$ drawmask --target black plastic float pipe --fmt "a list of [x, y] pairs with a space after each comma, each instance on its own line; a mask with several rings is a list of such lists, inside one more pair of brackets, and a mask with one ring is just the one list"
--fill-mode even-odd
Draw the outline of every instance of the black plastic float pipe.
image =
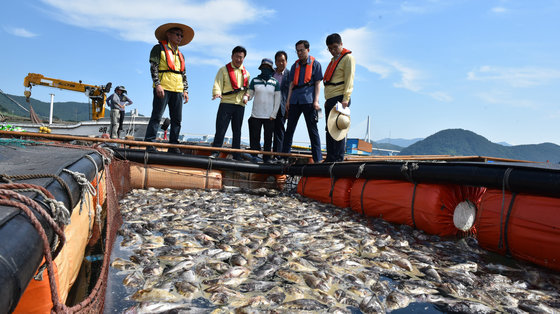
[[544, 167], [539, 164], [521, 163], [431, 162], [397, 162], [393, 161], [383, 162], [355, 162], [296, 165], [287, 166], [249, 163], [220, 159], [210, 160], [206, 157], [202, 157], [161, 153], [148, 153], [144, 151], [120, 149], [114, 149], [117, 157], [141, 163], [148, 163], [205, 168], [212, 167], [212, 169], [259, 173], [298, 175], [296, 176], [351, 178], [398, 180], [421, 183], [459, 184], [499, 189], [517, 193], [524, 193], [555, 197], [560, 197], [560, 167]]
[[[8, 313], [14, 310], [20, 298], [39, 267], [43, 256], [43, 247], [42, 242], [36, 230], [30, 223], [28, 218], [22, 213], [16, 211], [10, 214], [9, 218], [4, 217], [0, 230], [0, 237], [3, 241], [0, 248], [0, 283], [0, 313]], [[59, 176], [68, 186], [72, 195], [71, 200], [65, 188], [54, 179], [44, 187], [59, 201], [62, 201], [71, 213], [80, 200], [81, 194], [81, 188], [71, 174], [62, 171]], [[83, 173], [90, 182], [95, 176], [95, 168], [91, 161], [84, 157], [65, 168], [72, 171]], [[54, 243], [53, 231], [43, 217], [31, 209], [43, 227], [52, 249]], [[98, 170], [103, 169], [103, 163], [100, 155], [92, 152], [90, 156], [95, 160]], [[0, 212], [5, 213], [9, 212], [11, 208], [0, 208]], [[46, 270], [42, 277], [46, 280], [47, 275]], [[49, 213], [51, 209], [42, 204]]]
[[283, 174], [283, 167], [278, 165], [258, 164], [249, 162], [230, 160], [220, 158], [212, 159], [205, 156], [172, 154], [164, 152], [148, 152], [144, 150], [136, 150], [116, 148], [111, 148], [115, 153], [115, 157], [139, 163], [156, 164], [177, 166], [194, 167], [204, 169], [230, 170], [235, 171], [256, 173], [279, 174]]
[[372, 162], [367, 163], [316, 164], [291, 166], [287, 169], [287, 173], [293, 175], [328, 177], [332, 176], [340, 178], [345, 177], [371, 179], [401, 180], [419, 183], [435, 183], [468, 185], [499, 189], [517, 193], [524, 193], [555, 197], [560, 197], [560, 167], [545, 167], [535, 164], [496, 163], [450, 162], [443, 163], [439, 162]]

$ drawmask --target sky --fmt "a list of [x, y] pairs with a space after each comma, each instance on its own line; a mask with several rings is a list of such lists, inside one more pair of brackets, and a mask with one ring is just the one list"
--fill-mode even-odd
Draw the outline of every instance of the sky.
[[[29, 0], [31, 1], [4, 1], [0, 21], [1, 61], [0, 89], [6, 93], [24, 95], [23, 79], [29, 73], [39, 73], [48, 77], [97, 85], [124, 85], [134, 103], [131, 107], [148, 116], [151, 112], [152, 90], [148, 59], [151, 48], [157, 43], [153, 33], [159, 25], [170, 22], [185, 23], [195, 30], [193, 42], [180, 48], [186, 58], [190, 100], [183, 108], [182, 134], [189, 136], [214, 135], [218, 100], [210, 100], [214, 77], [220, 67], [231, 61], [231, 51], [237, 44], [246, 47], [248, 53], [244, 63], [253, 78], [259, 74], [258, 67], [262, 58], [273, 58], [276, 51], [286, 50], [290, 67], [296, 59], [295, 43], [302, 38], [310, 41], [310, 53], [326, 68], [331, 57], [325, 45], [326, 36], [335, 32], [341, 34], [344, 46], [351, 50], [356, 60], [355, 82], [352, 97], [350, 138], [364, 138], [370, 117], [370, 138], [424, 138], [444, 129], [460, 128], [472, 131], [494, 142], [505, 142], [514, 145], [550, 142], [560, 145], [560, 0], [427, 0], [405, 1], [394, 0], [346, 1], [294, 1], [220, 0], [199, 1], [179, 0]], [[38, 86], [32, 89], [32, 98], [50, 102], [50, 93], [55, 93], [55, 101], [88, 101], [84, 94]], [[305, 122], [301, 116], [294, 138], [294, 144], [309, 142]], [[247, 122], [252, 106], [248, 103], [241, 135], [248, 138]], [[323, 145], [325, 140], [323, 117], [318, 125]], [[322, 91], [319, 103], [325, 104]]]

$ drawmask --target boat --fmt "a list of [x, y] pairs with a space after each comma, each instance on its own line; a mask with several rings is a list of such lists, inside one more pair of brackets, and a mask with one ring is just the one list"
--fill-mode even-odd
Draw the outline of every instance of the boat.
[[[52, 134], [61, 134], [75, 136], [81, 136], [98, 137], [109, 133], [111, 122], [109, 117], [105, 117], [97, 120], [89, 120], [72, 123], [73, 122], [61, 123], [45, 123], [7, 122], [4, 124], [8, 124], [13, 127], [17, 127], [30, 132], [41, 132], [43, 128], [47, 127]], [[123, 124], [123, 130], [121, 133], [121, 138], [125, 138], [127, 136], [131, 136], [136, 139], [140, 139], [144, 137], [150, 117], [142, 116], [138, 115], [137, 111], [133, 110], [130, 115], [125, 116]]]

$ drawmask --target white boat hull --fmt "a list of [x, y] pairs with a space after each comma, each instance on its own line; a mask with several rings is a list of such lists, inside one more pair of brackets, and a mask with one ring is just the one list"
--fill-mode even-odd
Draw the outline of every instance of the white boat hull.
[[[11, 125], [20, 127], [29, 132], [39, 132], [39, 128], [45, 126], [49, 128], [53, 134], [61, 134], [79, 136], [101, 136], [102, 134], [109, 133], [111, 123], [109, 118], [103, 118], [98, 120], [91, 120], [78, 122], [73, 124], [65, 123], [42, 124], [26, 123], [8, 123]], [[132, 135], [135, 139], [144, 137], [150, 117], [143, 117], [145, 116], [131, 118], [130, 116], [126, 116], [123, 123], [123, 130], [120, 135], [123, 137], [127, 135]]]

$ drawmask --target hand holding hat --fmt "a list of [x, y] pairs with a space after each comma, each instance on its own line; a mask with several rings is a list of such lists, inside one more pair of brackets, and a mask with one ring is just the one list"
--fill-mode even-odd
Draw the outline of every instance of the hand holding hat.
[[329, 133], [335, 141], [339, 141], [345, 138], [349, 130], [350, 124], [350, 111], [349, 107], [344, 108], [340, 102], [336, 102], [338, 103], [330, 110], [327, 122], [327, 128]]

